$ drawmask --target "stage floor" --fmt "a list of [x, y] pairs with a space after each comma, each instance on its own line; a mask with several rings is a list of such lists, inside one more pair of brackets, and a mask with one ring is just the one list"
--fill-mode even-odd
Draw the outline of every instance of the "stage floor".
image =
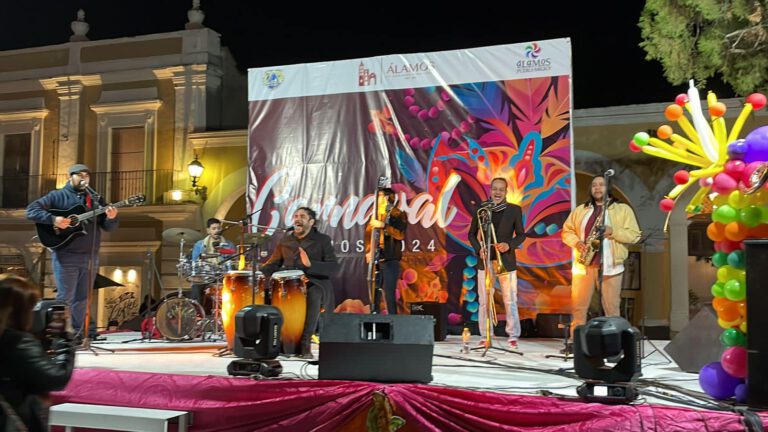
[[[445, 342], [435, 342], [431, 385], [453, 387], [474, 390], [519, 394], [576, 396], [576, 388], [582, 381], [567, 376], [573, 369], [573, 360], [549, 359], [544, 356], [558, 353], [563, 346], [562, 341], [551, 339], [523, 339], [519, 343], [523, 356], [492, 350], [484, 357], [480, 356], [482, 351], [474, 351], [467, 355], [461, 353], [461, 336], [449, 336]], [[76, 367], [125, 371], [212, 376], [227, 376], [227, 365], [236, 358], [232, 356], [217, 357], [219, 349], [226, 345], [222, 342], [170, 342], [158, 340], [149, 342], [123, 342], [140, 337], [139, 333], [117, 333], [108, 335], [106, 341], [96, 342], [92, 346], [114, 349], [115, 353], [99, 352], [97, 356], [88, 351], [78, 352], [76, 359]], [[690, 391], [701, 392], [697, 375], [681, 371], [674, 363], [669, 361], [646, 340], [644, 348], [647, 356], [643, 361], [643, 379], [666, 385], [678, 386]], [[279, 357], [285, 378], [317, 379], [318, 370], [317, 361], [319, 357], [318, 345], [313, 345], [315, 362], [291, 357]], [[676, 403], [646, 395], [641, 400], [659, 404], [676, 405]], [[669, 341], [653, 341], [653, 345], [661, 349]], [[494, 341], [499, 346], [504, 346], [506, 339], [499, 338]], [[479, 336], [472, 336], [471, 347], [479, 342]]]

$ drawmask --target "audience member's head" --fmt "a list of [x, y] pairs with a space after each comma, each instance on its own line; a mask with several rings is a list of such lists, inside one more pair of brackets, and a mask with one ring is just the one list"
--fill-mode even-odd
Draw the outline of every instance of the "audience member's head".
[[7, 329], [5, 328], [21, 331], [29, 331], [32, 325], [33, 315], [33, 310], [39, 299], [39, 295], [37, 287], [26, 279], [16, 275], [10, 274], [2, 274], [0, 277], [0, 335]]

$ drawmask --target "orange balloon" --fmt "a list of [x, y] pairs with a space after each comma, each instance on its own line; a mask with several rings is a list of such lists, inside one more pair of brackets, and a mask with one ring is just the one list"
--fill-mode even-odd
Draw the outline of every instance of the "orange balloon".
[[738, 222], [731, 222], [727, 224], [726, 223], [724, 231], [725, 237], [729, 240], [738, 242], [746, 238], [749, 233], [749, 229], [744, 225]]
[[712, 117], [721, 117], [725, 114], [726, 110], [727, 110], [726, 105], [721, 102], [717, 102], [710, 106], [709, 108], [709, 112]]
[[673, 128], [668, 125], [662, 125], [658, 127], [657, 132], [657, 137], [661, 139], [666, 139], [670, 137], [673, 133]]
[[683, 107], [676, 104], [672, 104], [665, 108], [664, 114], [667, 119], [671, 121], [675, 121], [679, 119], [683, 114]]
[[739, 309], [738, 303], [724, 298], [715, 298], [713, 301], [713, 307], [716, 309], [718, 318], [724, 321], [728, 322], [732, 322], [738, 320], [741, 316]]
[[708, 238], [714, 241], [722, 241], [726, 239], [724, 231], [725, 225], [719, 222], [713, 222], [708, 225], [706, 230]]
[[738, 304], [739, 311], [742, 317], [746, 318], [747, 314], [747, 310], [746, 303], [745, 301], [739, 301]]

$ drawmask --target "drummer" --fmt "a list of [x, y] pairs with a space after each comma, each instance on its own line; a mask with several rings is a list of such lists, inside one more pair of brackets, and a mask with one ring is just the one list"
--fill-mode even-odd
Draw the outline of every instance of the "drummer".
[[274, 273], [281, 270], [302, 270], [309, 280], [307, 288], [307, 307], [305, 324], [301, 339], [301, 358], [312, 358], [311, 347], [311, 337], [317, 327], [321, 306], [328, 311], [333, 311], [335, 304], [334, 293], [330, 278], [338, 271], [339, 265], [329, 236], [318, 232], [315, 226], [316, 222], [316, 213], [308, 207], [299, 207], [294, 214], [292, 229], [282, 237], [273, 254], [261, 269], [266, 277], [270, 277]]
[[[192, 250], [192, 261], [206, 261], [217, 267], [223, 266], [224, 262], [230, 263], [232, 261], [226, 261], [235, 255], [236, 251], [234, 244], [222, 236], [223, 229], [221, 221], [216, 218], [209, 218], [207, 221], [207, 236], [196, 242]], [[195, 300], [202, 305], [204, 302], [203, 296], [205, 291], [209, 284], [192, 284], [191, 289], [191, 298]]]

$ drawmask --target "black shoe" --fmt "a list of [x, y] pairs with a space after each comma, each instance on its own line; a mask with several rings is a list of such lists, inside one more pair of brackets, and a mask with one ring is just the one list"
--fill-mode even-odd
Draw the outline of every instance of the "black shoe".
[[304, 353], [298, 356], [300, 357], [298, 358], [310, 360], [314, 360], [314, 356], [313, 355], [310, 351], [309, 353]]
[[565, 348], [564, 348], [559, 351], [561, 353], [559, 354], [569, 355], [573, 354], [573, 344], [571, 343], [567, 343]]

